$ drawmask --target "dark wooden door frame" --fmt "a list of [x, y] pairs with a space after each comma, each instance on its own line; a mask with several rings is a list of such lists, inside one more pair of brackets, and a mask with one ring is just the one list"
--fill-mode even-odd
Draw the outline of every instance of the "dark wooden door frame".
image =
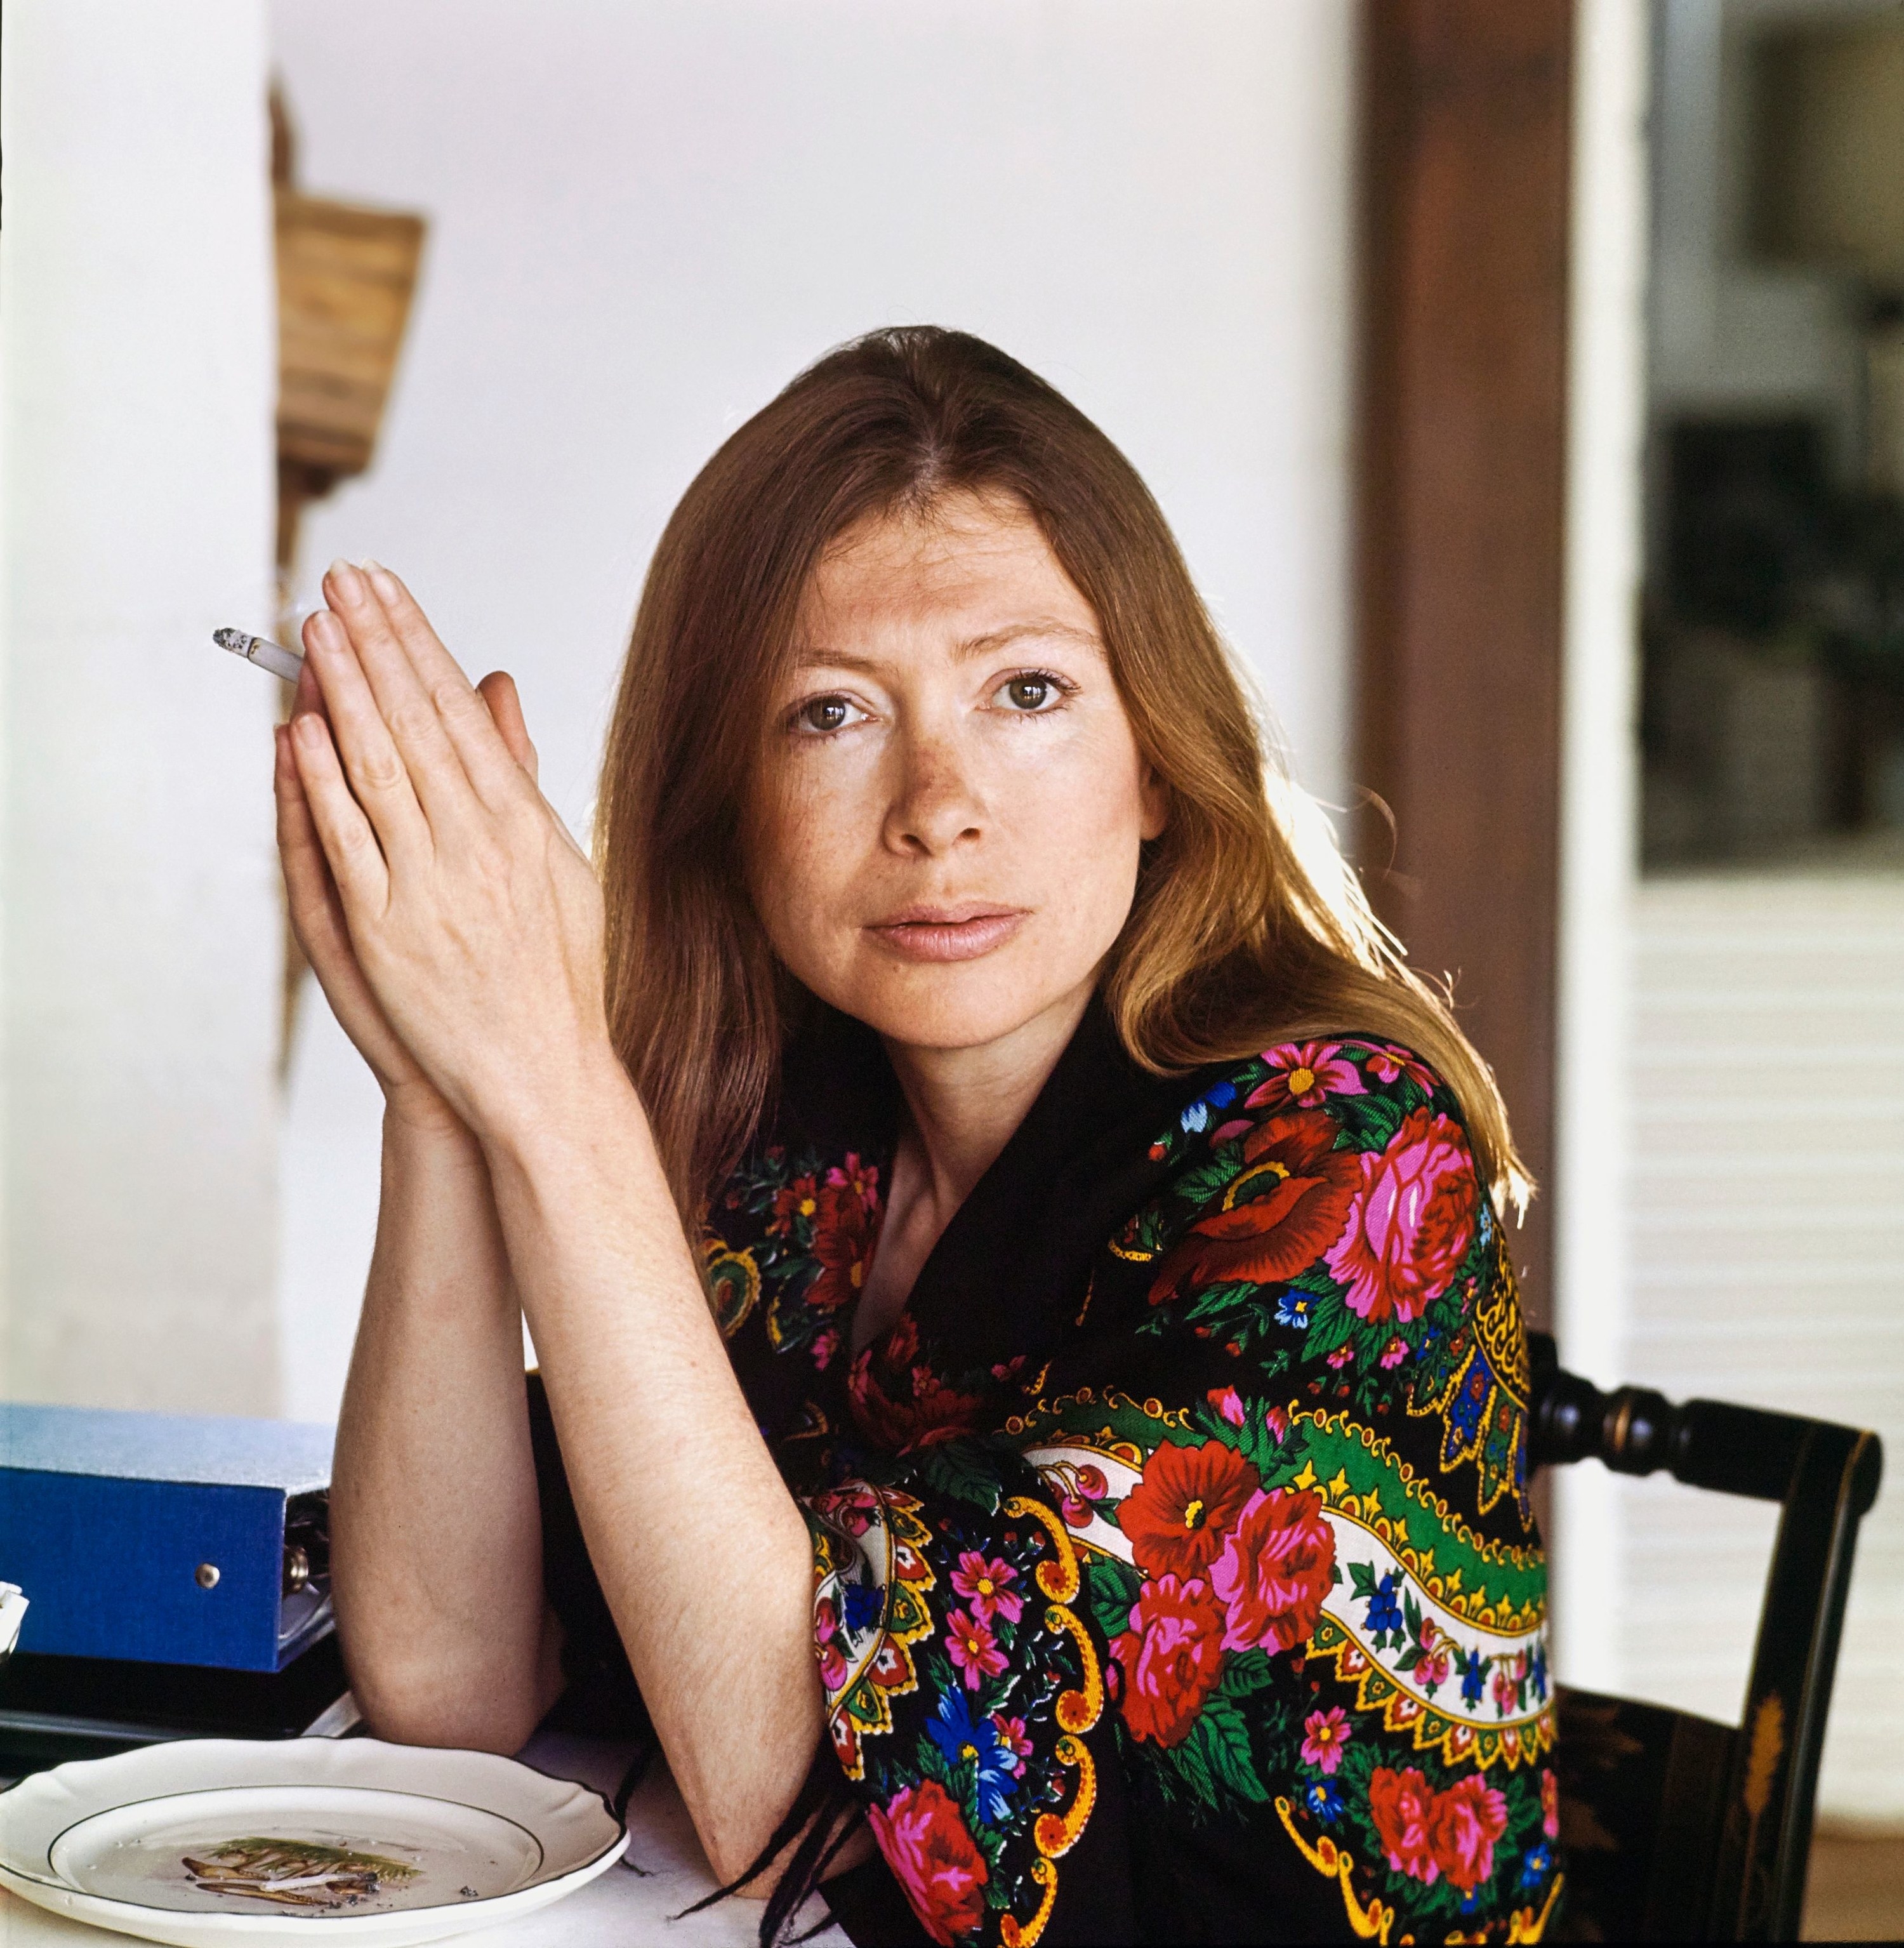
[[[1357, 430], [1357, 776], [1393, 812], [1393, 830], [1375, 808], [1360, 817], [1355, 845], [1377, 906], [1424, 973], [1453, 976], [1459, 1020], [1499, 1078], [1521, 1152], [1544, 1187], [1551, 1177], [1554, 1145], [1572, 0], [1363, 0], [1360, 74], [1361, 349]], [[1549, 1318], [1553, 1232], [1541, 1199], [1515, 1242], [1531, 1320]]]

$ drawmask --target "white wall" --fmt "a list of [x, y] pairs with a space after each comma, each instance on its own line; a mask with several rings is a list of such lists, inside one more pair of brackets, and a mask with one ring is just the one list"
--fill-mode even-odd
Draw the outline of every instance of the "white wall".
[[270, 616], [274, 368], [262, 0], [10, 0], [3, 28], [7, 203], [0, 306], [5, 724], [5, 1392], [16, 1397], [271, 1413], [278, 1404], [273, 1271], [279, 927], [269, 821], [271, 686], [209, 645], [222, 622], [262, 627]]
[[[1636, 907], [1631, 1249], [1635, 1268], [1628, 1372], [1668, 1392], [1754, 1403], [1876, 1429], [1887, 1448], [1887, 1480], [1861, 1537], [1819, 1794], [1827, 1814], [1895, 1822], [1904, 1813], [1904, 1503], [1896, 1465], [1904, 1450], [1904, 880], [1893, 874], [1794, 874], [1657, 879], [1644, 887]], [[1777, 1510], [1652, 1482], [1618, 1484], [1620, 1546], [1608, 1566], [1620, 1599], [1612, 1652], [1628, 1691], [1736, 1721]]]
[[[972, 0], [918, 8], [879, 0], [468, 0], [453, 10], [415, 0], [274, 0], [274, 47], [310, 189], [423, 211], [432, 224], [417, 309], [377, 469], [308, 519], [305, 588], [332, 555], [373, 554], [406, 572], [468, 662], [517, 671], [552, 798], [578, 821], [588, 805], [606, 703], [650, 547], [686, 482], [724, 436], [823, 349], [887, 321], [952, 323], [993, 338], [1063, 388], [1124, 446], [1157, 492], [1217, 613], [1273, 701], [1307, 782], [1338, 794], [1344, 770], [1350, 10], [1339, 0]], [[323, 1412], [334, 1397], [368, 1248], [377, 1106], [320, 1009], [306, 1010], [293, 1076], [283, 1295], [293, 1407]]]
[[[1639, 343], [1645, 262], [1643, 0], [1591, 0], [1579, 11], [1572, 332], [1558, 1242], [1561, 1347], [1568, 1366], [1599, 1381], [1769, 1406], [1876, 1428], [1896, 1456], [1904, 1442], [1904, 884], [1875, 873], [1636, 876], [1633, 716], [1643, 364], [1655, 408], [1844, 407], [1847, 337], [1830, 288], [1818, 279], [1748, 270], [1730, 255], [1737, 228], [1720, 181], [1725, 119], [1736, 112], [1741, 17], [1803, 10], [1787, 0], [1666, 0], [1651, 86], [1673, 97], [1651, 178], [1657, 201], [1648, 343]], [[1556, 1668], [1562, 1680], [1738, 1721], [1777, 1510], [1683, 1488], [1662, 1476], [1636, 1482], [1586, 1465], [1557, 1477]], [[1904, 1689], [1895, 1649], [1904, 1619], [1904, 1503], [1893, 1487], [1864, 1529], [1819, 1790], [1827, 1816], [1893, 1822], [1904, 1811]]]
[[[1561, 844], [1555, 1226], [1557, 1333], [1568, 1366], [1609, 1385], [1620, 1382], [1628, 1320], [1629, 1261], [1623, 1217], [1630, 1193], [1630, 1017], [1637, 851], [1635, 715], [1645, 406], [1649, 13], [1647, 0], [1591, 0], [1576, 12]], [[1618, 1506], [1602, 1470], [1576, 1467], [1556, 1475], [1553, 1602], [1556, 1670], [1567, 1683], [1618, 1690], [1614, 1655], [1620, 1594], [1604, 1568], [1617, 1546]]]

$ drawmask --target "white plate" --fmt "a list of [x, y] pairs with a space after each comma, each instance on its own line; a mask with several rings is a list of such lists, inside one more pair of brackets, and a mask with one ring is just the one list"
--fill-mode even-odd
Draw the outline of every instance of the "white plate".
[[[613, 1864], [628, 1838], [599, 1794], [491, 1754], [395, 1745], [370, 1739], [274, 1741], [194, 1740], [164, 1744], [33, 1775], [0, 1796], [0, 1883], [28, 1900], [95, 1925], [181, 1948], [279, 1948], [289, 1941], [407, 1948], [515, 1918], [558, 1900]], [[247, 1852], [237, 1842], [289, 1843], [289, 1853], [260, 1845]]]

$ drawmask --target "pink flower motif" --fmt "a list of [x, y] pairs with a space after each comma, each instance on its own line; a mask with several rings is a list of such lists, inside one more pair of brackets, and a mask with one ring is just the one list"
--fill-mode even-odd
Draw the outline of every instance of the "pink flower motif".
[[1023, 1776], [1025, 1761], [1034, 1750], [1023, 1719], [994, 1713], [991, 1720], [1001, 1751], [1009, 1755], [1009, 1768], [1015, 1776]]
[[1245, 1424], [1245, 1410], [1241, 1397], [1235, 1387], [1208, 1389], [1206, 1397], [1210, 1404], [1227, 1424], [1240, 1429]]
[[1391, 1338], [1384, 1348], [1380, 1357], [1380, 1366], [1385, 1369], [1391, 1369], [1402, 1363], [1407, 1357], [1409, 1350], [1405, 1342], [1399, 1336]]
[[1504, 1834], [1508, 1821], [1504, 1794], [1471, 1773], [1434, 1797], [1427, 1820], [1428, 1837], [1434, 1860], [1450, 1882], [1465, 1895], [1471, 1893], [1493, 1872], [1494, 1844]]
[[812, 1346], [812, 1356], [817, 1369], [823, 1372], [838, 1350], [839, 1340], [837, 1331], [830, 1328], [817, 1335]]
[[1281, 1109], [1292, 1106], [1312, 1109], [1320, 1106], [1329, 1095], [1357, 1095], [1366, 1093], [1365, 1081], [1354, 1063], [1344, 1056], [1339, 1044], [1310, 1042], [1284, 1045], [1264, 1052], [1263, 1059], [1273, 1072], [1247, 1097], [1245, 1107]]
[[962, 1553], [951, 1578], [953, 1590], [966, 1601], [972, 1616], [986, 1624], [1000, 1615], [1008, 1622], [1016, 1623], [1022, 1615], [1023, 1596], [1009, 1587], [1018, 1580], [1018, 1571], [1002, 1559], [990, 1560], [978, 1551]]
[[1236, 1119], [1223, 1123], [1211, 1133], [1210, 1143], [1212, 1148], [1235, 1140], [1248, 1132], [1254, 1125], [1249, 1119]]
[[1344, 1286], [1345, 1304], [1365, 1320], [1412, 1321], [1448, 1286], [1474, 1239], [1478, 1202], [1477, 1180], [1468, 1147], [1459, 1124], [1424, 1107], [1410, 1112], [1385, 1151], [1356, 1157], [1361, 1181], [1342, 1235], [1324, 1255], [1330, 1272]]
[[1368, 1788], [1370, 1816], [1389, 1867], [1396, 1871], [1431, 1884], [1439, 1877], [1440, 1869], [1429, 1840], [1428, 1825], [1435, 1799], [1422, 1772], [1412, 1767], [1400, 1771], [1378, 1766], [1371, 1774]]
[[815, 1604], [814, 1635], [823, 1684], [830, 1695], [836, 1694], [843, 1687], [848, 1673], [848, 1663], [840, 1647], [838, 1614], [830, 1599], [821, 1598]]
[[960, 1610], [954, 1610], [947, 1618], [945, 1633], [947, 1649], [953, 1663], [962, 1670], [966, 1688], [975, 1690], [986, 1677], [996, 1675], [1006, 1669], [1007, 1660], [988, 1624]]
[[876, 1165], [863, 1163], [857, 1153], [849, 1152], [844, 1160], [844, 1165], [829, 1168], [825, 1178], [828, 1186], [836, 1190], [849, 1189], [857, 1196], [868, 1216], [877, 1215], [879, 1200], [878, 1186], [879, 1172]]
[[876, 1492], [863, 1485], [855, 1484], [814, 1496], [811, 1505], [817, 1512], [850, 1536], [860, 1537], [867, 1533], [879, 1512], [881, 1505]]
[[1332, 1368], [1338, 1369], [1349, 1363], [1354, 1356], [1354, 1349], [1351, 1345], [1345, 1345], [1338, 1348], [1328, 1356], [1327, 1363]]
[[1504, 1660], [1494, 1672], [1491, 1680], [1491, 1688], [1497, 1711], [1504, 1717], [1514, 1709], [1517, 1699], [1517, 1680], [1512, 1660]]
[[1384, 1084], [1392, 1084], [1404, 1074], [1427, 1094], [1431, 1096], [1438, 1084], [1437, 1075], [1409, 1050], [1396, 1045], [1359, 1044], [1367, 1050], [1366, 1062], [1369, 1072]]
[[1550, 1840], [1557, 1839], [1560, 1832], [1559, 1801], [1557, 1776], [1550, 1770], [1543, 1770], [1540, 1784], [1543, 1834]]
[[935, 1781], [926, 1780], [904, 1788], [884, 1807], [873, 1807], [868, 1819], [879, 1850], [931, 1940], [946, 1948], [979, 1926], [985, 1915], [983, 1889], [988, 1879], [988, 1866], [966, 1825], [959, 1806]]
[[1341, 1764], [1344, 1748], [1352, 1732], [1345, 1711], [1337, 1706], [1328, 1711], [1310, 1713], [1304, 1722], [1305, 1736], [1300, 1753], [1304, 1763], [1319, 1768], [1326, 1775], [1334, 1776]]
[[1265, 1410], [1265, 1422], [1269, 1430], [1279, 1443], [1286, 1438], [1290, 1426], [1288, 1413], [1282, 1407], [1272, 1405]]
[[1334, 1584], [1336, 1544], [1319, 1497], [1308, 1490], [1280, 1489], [1255, 1492], [1243, 1506], [1210, 1571], [1211, 1587], [1225, 1611], [1222, 1647], [1227, 1652], [1261, 1648], [1274, 1654], [1304, 1645], [1316, 1628], [1323, 1600]]

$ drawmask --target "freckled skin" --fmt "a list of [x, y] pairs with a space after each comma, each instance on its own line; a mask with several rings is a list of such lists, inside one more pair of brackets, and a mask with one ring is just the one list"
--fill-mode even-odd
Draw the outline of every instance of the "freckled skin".
[[[800, 616], [802, 661], [777, 699], [749, 846], [750, 891], [768, 937], [787, 966], [814, 991], [903, 1047], [946, 1050], [998, 1046], [1050, 1013], [1075, 1010], [1129, 914], [1143, 841], [1162, 830], [1164, 793], [1143, 765], [1098, 634], [1098, 620], [1027, 513], [1011, 502], [960, 495], [939, 504], [928, 519], [879, 520], [848, 532], [816, 572]], [[925, 960], [898, 948], [878, 923], [921, 904], [999, 912], [1003, 938], [968, 959]]]

